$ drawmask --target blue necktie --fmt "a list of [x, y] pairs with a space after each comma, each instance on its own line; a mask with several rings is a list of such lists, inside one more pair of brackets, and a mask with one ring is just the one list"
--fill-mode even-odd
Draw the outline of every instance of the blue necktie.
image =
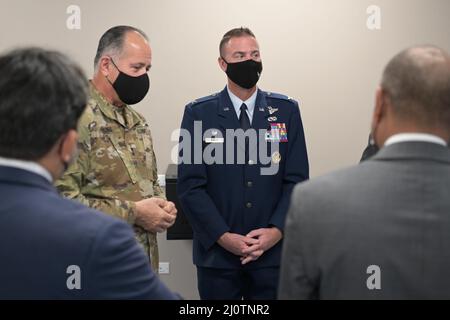
[[[240, 108], [241, 112], [240, 113], [239, 120], [241, 128], [245, 131], [249, 129], [251, 127], [250, 122], [248, 115], [246, 111], [247, 107], [245, 103], [243, 103]], [[249, 140], [248, 136], [245, 136], [245, 162], [247, 163], [249, 159]]]
[[245, 103], [243, 103], [240, 108], [240, 113], [239, 120], [241, 128], [245, 131], [251, 127], [250, 122], [248, 115], [246, 111], [248, 109]]

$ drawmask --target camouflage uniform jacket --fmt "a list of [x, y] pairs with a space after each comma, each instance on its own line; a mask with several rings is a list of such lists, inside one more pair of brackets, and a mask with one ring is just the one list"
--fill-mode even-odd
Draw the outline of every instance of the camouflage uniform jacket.
[[133, 225], [136, 238], [151, 259], [153, 269], [157, 272], [159, 260], [157, 242], [155, 233], [148, 232], [135, 224], [135, 206], [134, 202], [154, 196], [164, 198], [164, 194], [157, 181], [157, 169], [150, 129], [144, 118], [128, 106], [118, 108], [110, 103], [90, 84], [90, 91], [91, 97], [78, 125], [79, 141], [78, 145], [79, 153], [77, 160], [70, 166], [61, 179], [56, 182], [57, 189], [66, 197], [77, 200], [88, 206], [122, 219]]

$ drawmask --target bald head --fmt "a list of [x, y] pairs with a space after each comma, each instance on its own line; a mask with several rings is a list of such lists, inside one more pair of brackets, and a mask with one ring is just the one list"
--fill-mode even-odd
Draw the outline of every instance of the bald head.
[[384, 72], [381, 86], [390, 101], [393, 113], [398, 120], [411, 123], [420, 128], [436, 128], [450, 130], [450, 57], [448, 53], [439, 48], [431, 46], [417, 46], [403, 51], [394, 57], [388, 64]]
[[116, 26], [109, 29], [101, 36], [98, 46], [96, 55], [94, 61], [94, 66], [97, 71], [101, 57], [106, 55], [116, 57], [120, 56], [124, 50], [124, 46], [129, 45], [134, 45], [136, 44], [142, 47], [146, 44], [148, 45], [148, 38], [146, 34], [141, 30], [131, 26]]

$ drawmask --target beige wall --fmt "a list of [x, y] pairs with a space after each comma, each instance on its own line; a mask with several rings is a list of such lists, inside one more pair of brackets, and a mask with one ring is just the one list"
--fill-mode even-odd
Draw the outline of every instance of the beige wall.
[[[231, 0], [226, 1], [198, 0], [0, 0], [0, 51], [30, 44], [56, 48], [73, 56], [90, 76], [98, 39], [107, 28], [120, 24], [134, 25], [148, 33], [154, 52], [150, 94], [137, 108], [148, 120], [152, 128], [160, 173], [164, 172], [170, 160], [170, 152], [175, 143], [170, 140], [171, 132], [179, 126], [184, 106], [188, 101], [223, 89], [226, 78], [217, 65], [218, 43], [223, 33], [233, 27], [244, 25], [250, 27], [259, 39], [264, 66], [263, 76], [259, 84], [261, 88], [284, 93], [300, 101], [310, 159], [311, 175], [316, 176], [357, 162], [367, 141], [374, 94], [383, 66], [398, 51], [413, 44], [430, 43], [450, 50], [450, 0]], [[191, 243], [187, 241], [165, 241], [165, 235], [160, 235], [161, 260], [171, 263], [171, 274], [161, 277], [171, 288], [180, 292], [187, 298], [197, 298], [195, 270], [191, 261]], [[381, 30], [371, 31], [366, 27], [367, 7], [373, 4], [380, 6], [382, 11]], [[81, 30], [69, 30], [66, 26], [66, 9], [71, 3], [81, 7]]]

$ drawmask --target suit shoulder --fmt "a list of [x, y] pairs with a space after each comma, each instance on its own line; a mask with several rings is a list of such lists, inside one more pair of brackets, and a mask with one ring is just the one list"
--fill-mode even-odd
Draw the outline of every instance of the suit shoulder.
[[368, 191], [366, 189], [372, 185], [371, 183], [367, 183], [367, 181], [373, 181], [373, 176], [372, 172], [373, 168], [373, 163], [366, 162], [337, 170], [323, 175], [299, 184], [295, 187], [293, 192], [298, 200], [299, 195], [302, 194], [302, 201], [306, 200], [311, 203], [325, 203], [330, 200], [343, 203], [353, 198], [348, 196], [351, 191], [353, 196], [357, 193]]
[[[101, 212], [86, 206], [74, 200], [68, 199], [61, 196], [57, 193], [49, 192], [45, 190], [40, 190], [29, 195], [28, 200], [23, 206], [22, 211], [46, 221], [46, 227], [50, 230], [58, 230], [58, 228], [64, 228], [64, 238], [57, 240], [66, 244], [71, 242], [80, 244], [80, 251], [83, 251], [82, 245], [87, 245], [97, 237], [99, 231], [116, 224], [123, 224], [127, 226], [125, 222]], [[56, 239], [60, 234], [58, 231], [53, 233], [48, 233], [45, 237]]]
[[187, 104], [187, 107], [194, 108], [200, 108], [203, 106], [213, 102], [218, 101], [219, 95], [219, 93], [216, 93], [200, 98], [194, 100]]

